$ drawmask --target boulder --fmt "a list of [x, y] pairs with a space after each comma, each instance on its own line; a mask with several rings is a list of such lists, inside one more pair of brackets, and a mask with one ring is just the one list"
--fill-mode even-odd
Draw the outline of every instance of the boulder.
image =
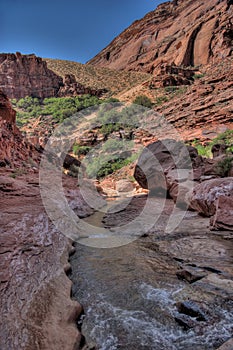
[[166, 176], [166, 179], [168, 191], [170, 196], [174, 201], [177, 205], [187, 205], [186, 194], [193, 188], [195, 184], [193, 180], [192, 179], [192, 171], [191, 173], [189, 169], [171, 169]]
[[194, 319], [186, 315], [177, 313], [175, 315], [175, 320], [178, 324], [184, 328], [184, 330], [188, 330], [197, 326], [197, 321]]
[[218, 197], [228, 197], [228, 198], [233, 196], [233, 176], [228, 178], [221, 178], [204, 181], [204, 182], [195, 186], [193, 190], [189, 193], [188, 198], [190, 208], [197, 211], [202, 214], [206, 216], [211, 216], [215, 215], [218, 204], [219, 202], [220, 208], [222, 205], [222, 200], [218, 201]]
[[195, 267], [189, 266], [185, 266], [185, 267], [181, 269], [176, 272], [177, 277], [182, 280], [185, 280], [191, 284], [205, 277], [208, 274], [202, 269], [200, 269]]
[[214, 144], [211, 149], [211, 151], [213, 155], [214, 159], [215, 158], [219, 156], [224, 154], [225, 156], [226, 152], [227, 146], [226, 144]]
[[204, 313], [200, 308], [195, 302], [190, 300], [191, 301], [178, 302], [176, 305], [179, 313], [192, 317], [194, 317], [199, 321], [206, 321], [207, 319], [206, 315]]
[[77, 167], [78, 169], [81, 165], [81, 162], [76, 158], [72, 156], [69, 154], [68, 153], [65, 157], [64, 161], [63, 166], [65, 169], [69, 169], [73, 166]]
[[123, 179], [116, 182], [116, 191], [124, 193], [128, 192], [132, 192], [134, 190], [134, 186], [133, 185], [131, 181], [130, 183], [130, 181], [126, 179]]
[[219, 196], [215, 204], [216, 208], [216, 210], [214, 216], [212, 216], [210, 221], [211, 227], [212, 229], [223, 230], [233, 230], [233, 198], [225, 196]]
[[233, 348], [233, 338], [230, 339], [217, 349], [218, 350], [232, 350]]
[[168, 190], [167, 180], [166, 176], [170, 170], [175, 169], [184, 169], [191, 170], [192, 166], [191, 159], [189, 154], [189, 150], [182, 142], [178, 142], [169, 138], [164, 140], [160, 140], [150, 144], [145, 148], [140, 156], [137, 164], [135, 168], [134, 176], [136, 180], [142, 188], [152, 190], [159, 189]]

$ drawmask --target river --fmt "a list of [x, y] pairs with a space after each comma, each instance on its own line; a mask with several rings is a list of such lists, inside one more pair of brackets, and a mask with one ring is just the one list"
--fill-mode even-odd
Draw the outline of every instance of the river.
[[[100, 350], [206, 350], [216, 349], [233, 335], [233, 306], [231, 288], [227, 286], [228, 281], [232, 282], [232, 256], [233, 249], [232, 240], [221, 235], [215, 235], [207, 230], [207, 220], [199, 217], [193, 213], [186, 213], [182, 222], [176, 230], [169, 234], [165, 234], [162, 227], [165, 222], [172, 204], [168, 200], [164, 213], [154, 228], [150, 230], [149, 234], [120, 247], [104, 249], [91, 247], [76, 243], [76, 252], [71, 258], [72, 272], [70, 277], [73, 282], [72, 296], [84, 306], [85, 316], [82, 326], [82, 331], [88, 344], [93, 344]], [[199, 321], [195, 318], [191, 318], [195, 325], [189, 329], [182, 327], [175, 319], [179, 314], [176, 303], [190, 300], [194, 301], [203, 311], [206, 316], [205, 320]], [[178, 279], [176, 274], [178, 270], [188, 266], [205, 271], [204, 277], [195, 283], [191, 283]], [[105, 223], [112, 222], [113, 227], [119, 219], [124, 222], [126, 213], [130, 217], [135, 210], [141, 206], [143, 199], [138, 197], [125, 211], [106, 218]], [[98, 212], [89, 218], [88, 222], [102, 229], [103, 225], [102, 221], [104, 214]], [[219, 279], [221, 283], [217, 287], [214, 281]], [[154, 200], [158, 205], [160, 201]], [[98, 235], [94, 238], [98, 240]]]

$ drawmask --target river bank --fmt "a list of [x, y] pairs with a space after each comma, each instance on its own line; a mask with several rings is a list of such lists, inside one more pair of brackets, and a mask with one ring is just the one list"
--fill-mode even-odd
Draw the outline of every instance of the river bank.
[[[26, 350], [79, 349], [83, 341], [83, 337], [75, 324], [82, 311], [81, 305], [70, 298], [72, 283], [66, 274], [70, 267], [68, 263], [69, 255], [74, 252], [71, 241], [57, 230], [48, 218], [42, 203], [40, 195], [38, 173], [31, 170], [29, 174], [22, 174], [12, 171], [2, 171], [0, 175], [0, 197], [1, 217], [0, 240], [1, 244], [0, 259], [1, 300], [0, 305], [1, 310], [0, 349], [5, 350], [17, 350], [22, 349]], [[82, 215], [94, 212], [84, 202], [78, 191], [75, 179], [66, 177], [64, 184], [65, 191], [73, 188], [73, 207], [80, 208]]]

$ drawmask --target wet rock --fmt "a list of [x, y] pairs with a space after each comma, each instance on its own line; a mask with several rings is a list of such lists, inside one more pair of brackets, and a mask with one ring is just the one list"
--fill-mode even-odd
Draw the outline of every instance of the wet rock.
[[196, 282], [197, 281], [203, 278], [208, 274], [203, 271], [203, 270], [189, 266], [187, 266], [180, 270], [178, 270], [176, 274], [179, 279], [185, 280], [190, 283]]
[[[80, 349], [81, 335], [76, 326], [76, 321], [82, 309], [78, 303], [70, 299], [71, 282], [65, 274], [70, 272], [70, 266], [67, 262], [69, 252], [72, 252], [70, 240], [56, 229], [46, 214], [41, 200], [39, 186], [33, 186], [39, 182], [37, 173], [29, 176], [30, 183], [26, 181], [26, 176], [21, 176], [20, 180], [10, 178], [6, 180], [6, 174], [1, 176], [1, 182], [14, 186], [14, 192], [8, 193], [0, 191], [1, 202], [0, 261], [0, 300], [1, 323], [0, 332], [0, 349], [17, 349], [21, 348], [30, 349]], [[72, 187], [76, 188], [76, 180], [68, 178], [69, 184], [70, 201]], [[63, 185], [66, 189], [67, 182]]]
[[229, 298], [233, 298], [233, 279], [232, 275], [227, 278], [227, 277], [212, 273], [199, 281], [195, 282], [195, 285], [209, 291], [214, 294], [227, 297]]
[[197, 321], [191, 318], [190, 316], [183, 314], [176, 313], [175, 316], [175, 321], [186, 330], [193, 328], [197, 326]]
[[198, 322], [199, 321], [206, 321], [207, 319], [206, 315], [204, 314], [200, 308], [195, 302], [191, 301], [183, 301], [185, 302], [180, 302], [176, 304], [177, 308], [179, 313], [192, 317], [196, 318]]

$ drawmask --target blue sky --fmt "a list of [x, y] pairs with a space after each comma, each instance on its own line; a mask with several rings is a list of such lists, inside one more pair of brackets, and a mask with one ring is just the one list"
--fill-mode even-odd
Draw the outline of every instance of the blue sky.
[[14, 52], [19, 51], [25, 54], [32, 53], [42, 57], [58, 58], [76, 61], [83, 63], [95, 56], [97, 53], [107, 45], [123, 30], [129, 26], [134, 20], [142, 18], [146, 13], [155, 9], [157, 5], [164, 1], [158, 0], [89, 0], [82, 1], [76, 0], [0, 0], [0, 30], [1, 34], [0, 47], [0, 52]]

